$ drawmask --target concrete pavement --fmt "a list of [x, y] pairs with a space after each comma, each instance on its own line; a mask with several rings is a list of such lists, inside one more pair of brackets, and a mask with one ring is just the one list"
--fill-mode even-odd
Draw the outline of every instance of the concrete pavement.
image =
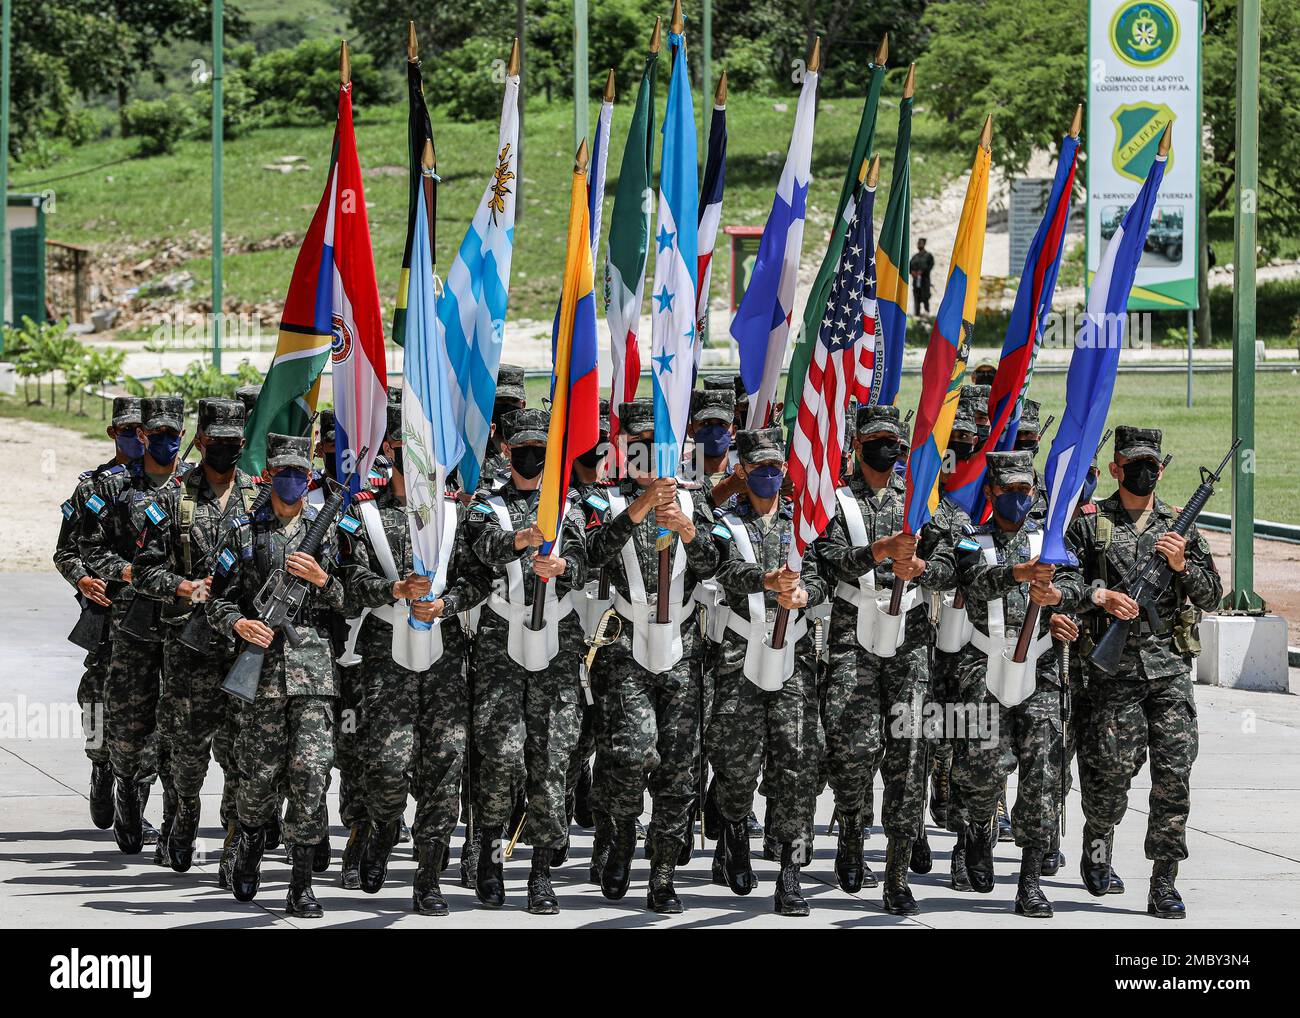
[[[151, 850], [135, 858], [118, 854], [110, 832], [91, 828], [85, 795], [90, 769], [69, 720], [75, 720], [81, 653], [64, 639], [76, 619], [69, 588], [53, 573], [0, 574], [0, 914], [8, 927], [82, 928], [503, 927], [876, 928], [1165, 928], [1145, 915], [1147, 863], [1141, 854], [1150, 778], [1145, 770], [1134, 782], [1130, 810], [1117, 838], [1114, 863], [1130, 888], [1125, 895], [1092, 900], [1080, 885], [1077, 870], [1081, 815], [1076, 791], [1069, 802], [1066, 869], [1043, 883], [1057, 910], [1055, 921], [1036, 923], [1011, 914], [1018, 856], [1011, 845], [997, 846], [998, 886], [991, 895], [958, 894], [946, 885], [952, 835], [930, 828], [935, 870], [911, 880], [923, 913], [909, 920], [883, 914], [876, 889], [851, 898], [834, 886], [834, 840], [823, 833], [831, 811], [829, 794], [820, 799], [814, 862], [804, 870], [803, 888], [814, 910], [808, 919], [786, 920], [770, 914], [774, 866], [755, 857], [760, 890], [741, 899], [708, 881], [708, 856], [697, 851], [676, 882], [687, 912], [676, 918], [657, 917], [643, 909], [648, 864], [639, 859], [631, 891], [622, 902], [609, 903], [585, 880], [591, 835], [576, 829], [571, 860], [554, 874], [563, 912], [557, 917], [533, 917], [522, 912], [529, 851], [523, 846], [507, 867], [509, 899], [504, 911], [484, 911], [456, 881], [456, 859], [443, 882], [454, 914], [443, 920], [412, 916], [408, 889], [415, 868], [407, 846], [398, 847], [384, 892], [374, 896], [338, 888], [337, 803], [331, 802], [336, 850], [331, 869], [316, 880], [327, 918], [317, 921], [287, 920], [282, 911], [288, 870], [279, 851], [267, 859], [259, 899], [244, 906], [216, 887], [214, 873], [221, 835], [216, 819], [220, 775], [214, 763], [205, 789], [201, 860], [184, 876], [150, 865]], [[1292, 926], [1300, 922], [1300, 699], [1294, 696], [1197, 687], [1201, 734], [1189, 834], [1190, 856], [1178, 881], [1190, 911], [1183, 927]], [[883, 870], [884, 841], [878, 830], [867, 843], [868, 860], [878, 874]], [[147, 814], [158, 821], [157, 793]], [[1293, 691], [1300, 674], [1291, 669]]]

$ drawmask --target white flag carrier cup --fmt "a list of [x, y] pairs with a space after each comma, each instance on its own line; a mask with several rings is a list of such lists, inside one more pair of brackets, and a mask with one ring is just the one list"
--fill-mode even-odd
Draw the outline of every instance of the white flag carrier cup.
[[[842, 581], [837, 584], [836, 595], [853, 604], [857, 610], [856, 636], [862, 648], [881, 658], [894, 657], [904, 637], [907, 613], [923, 595], [922, 589], [915, 586], [904, 591], [898, 615], [889, 614], [892, 590], [876, 587], [873, 567], [860, 577], [856, 585]], [[843, 486], [835, 492], [844, 516], [851, 544], [856, 547], [866, 547], [870, 544], [861, 507], [851, 489]], [[896, 578], [895, 583], [904, 582]]]
[[[747, 679], [766, 692], [779, 691], [794, 672], [795, 646], [807, 631], [807, 619], [802, 611], [792, 611], [783, 647], [772, 648], [765, 602], [765, 594], [760, 592], [748, 594], [748, 619], [742, 619], [736, 612], [729, 613], [727, 624], [730, 629], [746, 641], [746, 653], [743, 665], [743, 671]], [[745, 562], [757, 565], [756, 555], [743, 522], [733, 514], [723, 519], [731, 531], [736, 548]]]
[[[987, 634], [974, 628], [970, 643], [987, 656], [986, 688], [1004, 707], [1013, 707], [1025, 701], [1035, 690], [1037, 660], [1052, 644], [1050, 632], [1030, 641], [1024, 662], [1015, 662], [1013, 658], [1019, 637], [1019, 630], [1005, 627], [1004, 599], [997, 599], [987, 604]], [[980, 543], [986, 563], [990, 565], [998, 565], [998, 554], [991, 535], [977, 535], [975, 539]], [[1036, 558], [1041, 552], [1043, 537], [1042, 530], [1029, 534], [1030, 558]]]
[[[529, 624], [533, 609], [525, 603], [523, 570], [520, 560], [507, 562], [505, 582], [498, 580], [487, 600], [487, 607], [504, 620], [508, 625], [507, 652], [512, 660], [530, 672], [544, 671], [559, 652], [558, 623], [575, 610], [571, 593], [559, 597], [556, 583], [538, 583], [536, 596], [544, 599], [544, 625], [535, 631]], [[503, 531], [510, 533], [514, 531], [513, 521], [503, 499], [499, 496], [494, 496], [486, 501], [492, 508]], [[559, 555], [560, 542], [558, 538], [553, 551]]]

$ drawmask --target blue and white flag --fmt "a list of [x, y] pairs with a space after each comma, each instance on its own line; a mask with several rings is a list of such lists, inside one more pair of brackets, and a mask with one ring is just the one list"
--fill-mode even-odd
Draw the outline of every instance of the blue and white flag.
[[473, 492], [477, 487], [489, 436], [506, 317], [514, 234], [517, 173], [519, 76], [506, 77], [495, 167], [470, 226], [458, 250], [437, 303], [437, 316], [444, 331], [451, 372], [452, 415], [464, 440], [464, 451], [459, 465], [463, 490]]
[[775, 395], [790, 331], [811, 175], [811, 166], [818, 74], [809, 70], [804, 76], [787, 157], [745, 292], [729, 330], [739, 345], [740, 374], [749, 398], [748, 428], [763, 427], [767, 422]]
[[609, 150], [609, 137], [612, 124], [613, 100], [604, 100], [600, 109], [592, 149], [588, 186], [589, 233], [593, 265], [598, 265], [598, 253], [606, 187], [606, 175]]
[[672, 32], [668, 40], [674, 56], [664, 123], [657, 230], [655, 234], [655, 271], [651, 295], [652, 337], [651, 371], [653, 382], [656, 477], [675, 477], [678, 472], [694, 377], [694, 358], [698, 232], [697, 141], [683, 36]]
[[1106, 248], [1090, 289], [1084, 323], [1077, 335], [1067, 378], [1066, 405], [1048, 457], [1045, 476], [1049, 505], [1041, 562], [1057, 565], [1078, 565], [1066, 547], [1064, 537], [1092, 462], [1109, 410], [1124, 336], [1128, 302], [1167, 162], [1167, 155], [1156, 158], [1139, 193]]

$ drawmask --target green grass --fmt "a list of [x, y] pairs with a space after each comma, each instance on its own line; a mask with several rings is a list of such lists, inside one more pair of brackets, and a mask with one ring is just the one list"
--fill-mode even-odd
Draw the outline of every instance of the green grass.
[[45, 403], [29, 405], [24, 402], [20, 386], [18, 396], [0, 396], [0, 418], [28, 420], [60, 427], [94, 438], [104, 439], [106, 453], [109, 447], [104, 429], [110, 424], [107, 413], [110, 408], [105, 405], [105, 416], [101, 418], [101, 400], [86, 399], [86, 416], [77, 416], [75, 398], [72, 413], [65, 412], [61, 387], [56, 387], [57, 399], [51, 405], [47, 383], [43, 397]]

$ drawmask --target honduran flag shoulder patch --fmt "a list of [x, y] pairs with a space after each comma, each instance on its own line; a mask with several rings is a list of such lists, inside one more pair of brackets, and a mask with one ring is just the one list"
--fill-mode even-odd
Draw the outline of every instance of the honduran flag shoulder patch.
[[722, 523], [715, 523], [711, 529], [711, 533], [715, 536], [727, 540], [733, 540], [733, 535], [731, 529], [726, 525]]
[[101, 515], [106, 507], [106, 502], [99, 494], [92, 494], [86, 503], [88, 509], [89, 509], [97, 515]]
[[221, 574], [225, 574], [232, 567], [236, 560], [234, 555], [229, 548], [224, 548], [217, 559], [217, 569]]
[[956, 543], [956, 550], [961, 551], [976, 551], [980, 550], [980, 544], [976, 541], [968, 537], [963, 537]]
[[340, 517], [338, 527], [346, 533], [350, 535], [355, 535], [361, 528], [361, 523], [350, 515], [345, 514]]
[[145, 511], [146, 518], [155, 526], [160, 526], [167, 521], [168, 517], [167, 513], [155, 502], [151, 502]]
[[71, 519], [74, 513], [74, 508], [70, 499], [63, 502], [60, 508], [65, 519]]

